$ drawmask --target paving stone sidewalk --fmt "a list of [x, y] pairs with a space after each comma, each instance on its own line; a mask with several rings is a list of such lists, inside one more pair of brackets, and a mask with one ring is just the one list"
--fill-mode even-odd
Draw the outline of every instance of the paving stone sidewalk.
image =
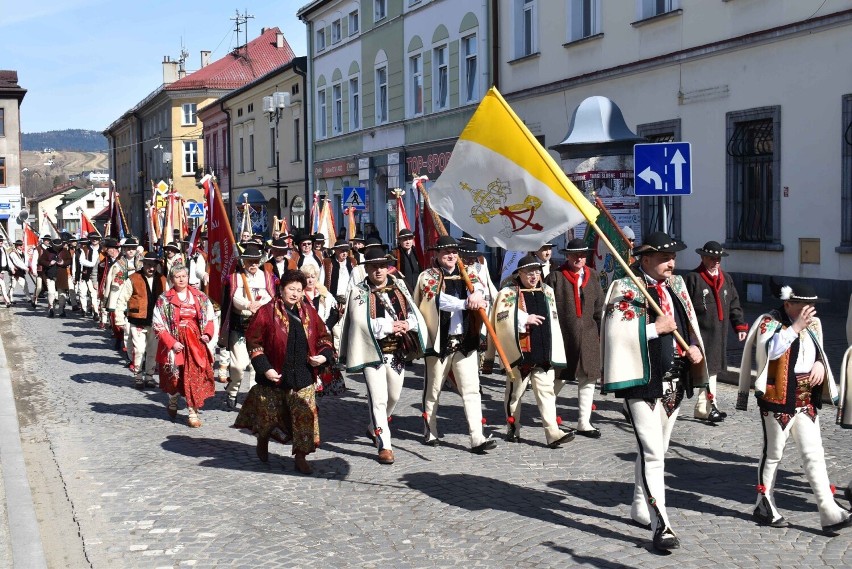
[[[311, 478], [296, 474], [288, 448], [272, 443], [269, 465], [257, 461], [252, 437], [229, 427], [236, 415], [225, 410], [222, 388], [203, 410], [203, 428], [188, 429], [184, 408], [175, 423], [167, 417], [163, 392], [133, 390], [130, 375], [105, 333], [80, 317], [50, 319], [18, 306], [0, 316], [0, 329], [5, 343], [25, 352], [20, 405], [38, 410], [36, 423], [21, 426], [23, 440], [45, 434], [61, 472], [88, 558], [93, 567], [366, 567], [702, 567], [743, 567], [793, 565], [800, 567], [852, 567], [852, 530], [834, 538], [822, 535], [814, 501], [791, 442], [779, 473], [777, 503], [792, 525], [784, 530], [758, 527], [751, 520], [761, 439], [758, 411], [733, 412], [734, 387], [720, 386], [720, 396], [731, 416], [718, 427], [692, 420], [690, 401], [675, 429], [666, 467], [670, 518], [684, 548], [666, 556], [650, 551], [649, 531], [631, 525], [629, 516], [636, 440], [619, 413], [620, 401], [599, 397], [594, 421], [604, 434], [600, 440], [580, 439], [554, 451], [545, 446], [532, 394], [525, 395], [522, 444], [499, 443], [498, 448], [484, 456], [469, 454], [459, 396], [451, 391], [443, 391], [438, 423], [444, 437], [441, 447], [424, 447], [419, 406], [423, 366], [413, 366], [392, 423], [397, 463], [382, 467], [364, 433], [368, 417], [362, 377], [348, 376], [345, 396], [320, 399], [322, 448], [310, 457], [317, 471]], [[851, 434], [834, 426], [831, 408], [821, 415], [830, 476], [840, 487], [852, 478]], [[489, 431], [498, 437], [502, 431], [502, 376], [483, 377], [483, 403]], [[567, 424], [576, 419], [576, 389], [568, 385], [559, 401], [559, 411]]]

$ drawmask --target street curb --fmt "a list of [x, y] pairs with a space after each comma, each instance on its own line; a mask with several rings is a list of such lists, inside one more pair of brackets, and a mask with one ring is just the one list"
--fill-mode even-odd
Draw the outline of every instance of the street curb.
[[6, 498], [6, 506], [14, 569], [47, 569], [47, 564], [33, 502], [22, 449], [18, 419], [6, 355], [1, 336], [0, 339], [0, 461]]

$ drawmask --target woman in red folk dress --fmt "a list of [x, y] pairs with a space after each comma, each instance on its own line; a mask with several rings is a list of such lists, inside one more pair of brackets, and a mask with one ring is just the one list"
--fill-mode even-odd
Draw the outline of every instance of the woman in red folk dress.
[[176, 265], [168, 272], [172, 288], [160, 296], [154, 309], [152, 327], [159, 340], [156, 360], [160, 368], [160, 388], [169, 394], [167, 409], [169, 416], [174, 419], [177, 415], [179, 395], [185, 396], [188, 411], [188, 426], [196, 428], [203, 424], [197, 416], [206, 399], [214, 395], [215, 387], [213, 376], [213, 357], [208, 345], [215, 329], [213, 306], [207, 296], [188, 284], [188, 269], [182, 265]]
[[303, 474], [310, 474], [314, 471], [305, 458], [320, 445], [318, 418], [315, 391], [318, 371], [323, 364], [335, 362], [332, 338], [313, 305], [304, 298], [305, 275], [299, 270], [288, 270], [281, 277], [277, 299], [260, 308], [249, 325], [245, 335], [249, 353], [255, 373], [256, 384], [250, 391], [233, 426], [240, 429], [248, 429], [257, 436], [257, 454], [261, 461], [268, 462], [268, 441], [272, 438], [284, 444], [291, 443], [296, 469]]

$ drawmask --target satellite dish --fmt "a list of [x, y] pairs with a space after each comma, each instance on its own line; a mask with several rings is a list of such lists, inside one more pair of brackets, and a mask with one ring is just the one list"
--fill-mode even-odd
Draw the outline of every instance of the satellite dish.
[[21, 210], [17, 216], [16, 220], [19, 225], [23, 225], [25, 223], [29, 216], [29, 212], [25, 210]]

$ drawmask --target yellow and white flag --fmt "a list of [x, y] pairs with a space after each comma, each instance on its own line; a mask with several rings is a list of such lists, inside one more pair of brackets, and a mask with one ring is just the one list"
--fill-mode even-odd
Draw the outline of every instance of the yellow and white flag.
[[510, 250], [534, 250], [581, 222], [595, 220], [600, 213], [566, 176], [560, 167], [529, 131], [496, 89], [492, 87], [483, 99], [455, 145], [448, 165], [429, 191], [431, 204], [434, 210], [457, 226], [488, 244]]

